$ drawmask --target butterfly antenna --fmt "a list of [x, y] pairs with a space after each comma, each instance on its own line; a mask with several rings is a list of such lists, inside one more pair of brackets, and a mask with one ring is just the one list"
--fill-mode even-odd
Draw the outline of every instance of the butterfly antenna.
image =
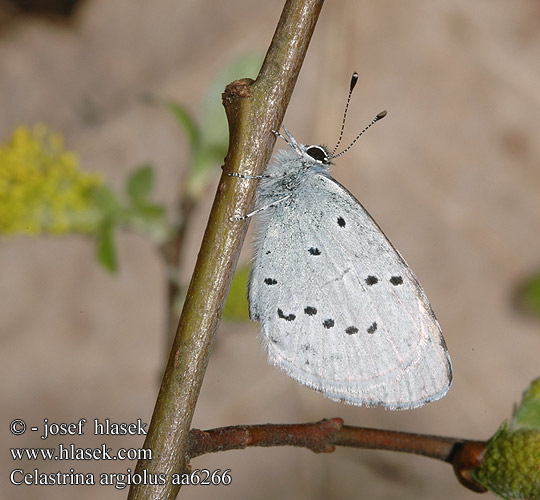
[[352, 147], [361, 136], [372, 126], [378, 121], [385, 117], [387, 115], [387, 111], [382, 111], [377, 114], [375, 118], [360, 132], [346, 149], [339, 153], [334, 155], [335, 149], [329, 157], [329, 159], [337, 158], [345, 153], [352, 148]]
[[340, 144], [343, 137], [344, 130], [348, 109], [354, 87], [355, 87], [358, 80], [358, 73], [354, 72], [351, 79], [349, 92], [344, 111], [341, 128], [340, 134], [337, 143], [330, 156], [332, 156], [337, 150]]

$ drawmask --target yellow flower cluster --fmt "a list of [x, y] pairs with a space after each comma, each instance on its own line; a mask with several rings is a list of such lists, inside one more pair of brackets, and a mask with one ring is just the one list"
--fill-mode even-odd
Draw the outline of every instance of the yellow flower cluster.
[[78, 159], [74, 154], [63, 150], [63, 140], [61, 136], [51, 131], [44, 125], [38, 125], [31, 128], [22, 126], [16, 129], [9, 140], [0, 147], [0, 235], [27, 234], [59, 234], [71, 232], [89, 233], [95, 230], [100, 215], [95, 202], [97, 189], [104, 183], [99, 175], [82, 173], [78, 168]]

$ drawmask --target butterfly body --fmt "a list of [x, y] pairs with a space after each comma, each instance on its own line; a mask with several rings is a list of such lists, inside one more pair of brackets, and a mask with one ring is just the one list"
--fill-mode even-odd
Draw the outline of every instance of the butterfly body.
[[260, 209], [249, 289], [250, 316], [261, 324], [261, 337], [271, 363], [302, 384], [318, 391], [328, 398], [350, 404], [370, 406], [381, 405], [391, 409], [410, 409], [443, 397], [449, 389], [451, 378], [451, 363], [439, 325], [428, 301], [414, 274], [358, 200], [330, 175], [328, 154], [323, 147], [299, 145], [287, 132], [291, 149], [279, 151], [267, 167], [257, 190], [257, 205]]

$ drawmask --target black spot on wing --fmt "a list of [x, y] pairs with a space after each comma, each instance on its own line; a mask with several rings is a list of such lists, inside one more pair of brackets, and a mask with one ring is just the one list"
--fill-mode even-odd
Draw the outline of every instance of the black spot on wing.
[[395, 286], [401, 285], [403, 282], [403, 278], [400, 276], [394, 276], [390, 278], [389, 282]]
[[311, 306], [308, 306], [304, 309], [304, 313], [307, 315], [312, 316], [317, 314], [317, 310], [316, 308]]
[[317, 248], [312, 247], [308, 250], [311, 255], [317, 256], [321, 254], [320, 250]]
[[294, 321], [296, 317], [295, 315], [291, 313], [292, 314], [285, 315], [282, 310], [278, 308], [277, 313], [279, 318], [283, 319], [287, 321]]
[[365, 280], [366, 284], [369, 286], [371, 286], [375, 284], [379, 281], [377, 277], [375, 276], [369, 275]]
[[342, 218], [341, 216], [337, 218], [337, 222], [340, 227], [345, 227], [346, 223], [343, 217]]
[[333, 319], [327, 319], [325, 320], [324, 320], [322, 324], [323, 324], [324, 328], [329, 329], [333, 327], [335, 323]]
[[378, 323], [374, 322], [367, 328], [367, 333], [372, 334], [377, 330], [377, 324]]
[[271, 278], [265, 278], [264, 281], [265, 284], [269, 285], [273, 285], [277, 284], [277, 281], [275, 279]]
[[346, 328], [345, 331], [347, 334], [352, 335], [358, 333], [358, 328], [357, 328], [354, 326], [350, 326]]

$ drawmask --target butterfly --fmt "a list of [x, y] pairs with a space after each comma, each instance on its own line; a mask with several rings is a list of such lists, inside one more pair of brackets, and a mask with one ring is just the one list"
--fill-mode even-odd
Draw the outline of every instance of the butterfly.
[[[352, 405], [383, 406], [388, 409], [411, 409], [442, 398], [450, 387], [452, 374], [450, 357], [438, 322], [423, 290], [411, 269], [358, 200], [330, 175], [331, 160], [340, 156], [372, 125], [387, 114], [382, 111], [342, 153], [335, 154], [343, 133], [343, 125], [338, 143], [331, 153], [324, 146], [299, 144], [284, 127], [285, 136], [277, 134], [288, 143], [289, 149], [278, 151], [261, 176], [256, 197], [256, 210], [241, 219], [257, 214], [259, 220], [256, 231], [253, 262], [248, 293], [250, 317], [260, 323], [262, 340], [269, 362], [300, 383], [322, 393], [325, 397]], [[357, 77], [354, 73], [343, 122]]]

